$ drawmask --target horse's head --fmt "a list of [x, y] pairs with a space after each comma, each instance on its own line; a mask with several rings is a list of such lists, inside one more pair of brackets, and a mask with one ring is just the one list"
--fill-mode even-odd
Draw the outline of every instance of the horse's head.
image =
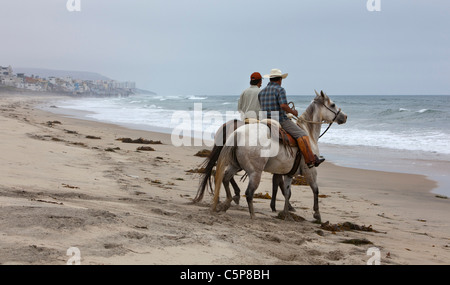
[[328, 123], [330, 123], [335, 122], [339, 124], [343, 124], [346, 123], [347, 119], [347, 115], [343, 112], [342, 112], [340, 108], [337, 108], [336, 104], [322, 91], [321, 90], [320, 95], [315, 89], [316, 96], [314, 100], [314, 102], [318, 104], [322, 107], [321, 110], [321, 114], [322, 120]]

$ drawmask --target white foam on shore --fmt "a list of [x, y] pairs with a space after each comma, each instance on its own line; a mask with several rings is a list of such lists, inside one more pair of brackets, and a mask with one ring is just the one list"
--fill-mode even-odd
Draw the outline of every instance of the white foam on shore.
[[326, 135], [321, 138], [321, 142], [335, 144], [339, 145], [356, 146], [381, 147], [386, 148], [402, 150], [421, 151], [446, 154], [450, 154], [450, 149], [447, 144], [450, 140], [450, 135], [442, 133], [438, 131], [430, 131], [418, 133], [417, 131], [400, 131], [396, 132], [385, 130], [363, 130], [355, 128], [350, 129], [339, 126], [335, 126], [326, 133]]
[[[450, 134], [443, 133], [437, 130], [419, 131], [416, 129], [400, 129], [396, 131], [392, 130], [371, 129], [366, 126], [350, 122], [342, 126], [335, 125], [329, 130], [325, 136], [321, 138], [321, 142], [340, 145], [355, 146], [380, 147], [401, 150], [420, 151], [424, 151], [432, 153], [450, 154], [450, 149], [447, 144], [450, 140]], [[171, 123], [173, 115], [179, 110], [163, 108], [154, 103], [146, 102], [144, 98], [135, 97], [125, 103], [123, 99], [117, 98], [98, 99], [94, 98], [61, 102], [57, 107], [92, 112], [86, 116], [93, 119], [112, 123], [142, 126], [153, 127], [175, 128], [180, 126], [176, 123]], [[222, 111], [222, 120], [214, 122], [204, 115], [201, 124], [194, 123], [194, 117], [193, 110], [186, 110], [183, 112], [189, 112], [191, 120], [190, 128], [195, 132], [201, 132], [206, 129], [211, 129], [218, 128], [228, 119]], [[170, 96], [168, 97], [158, 97], [153, 99], [162, 100], [169, 100], [181, 98], [177, 96]], [[187, 100], [205, 100], [207, 97], [190, 96]], [[424, 109], [417, 112], [425, 112]], [[184, 127], [189, 127], [185, 123]], [[207, 114], [206, 110], [203, 115]]]
[[391, 149], [379, 147], [355, 146], [338, 145], [319, 142], [321, 153], [329, 162], [341, 166], [362, 169], [382, 171], [424, 175], [430, 179], [437, 182], [439, 186], [431, 192], [450, 197], [450, 156], [441, 154], [418, 151], [403, 150]]

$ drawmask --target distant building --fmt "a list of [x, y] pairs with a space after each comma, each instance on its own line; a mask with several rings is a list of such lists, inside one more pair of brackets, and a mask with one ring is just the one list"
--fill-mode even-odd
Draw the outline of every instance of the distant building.
[[0, 66], [0, 77], [9, 77], [13, 76], [13, 71], [11, 66], [5, 67]]
[[7, 86], [15, 86], [15, 80], [13, 75], [13, 71], [11, 66], [6, 67], [0, 66], [0, 84]]
[[36, 84], [40, 81], [36, 78], [32, 77], [27, 77], [27, 75], [24, 79], [24, 83], [29, 84]]
[[2, 85], [8, 86], [15, 87], [16, 82], [14, 78], [15, 77], [2, 77], [1, 82]]
[[56, 82], [57, 78], [55, 77], [49, 77], [48, 79], [49, 83], [54, 84], [52, 85], [56, 85], [58, 83]]
[[25, 83], [25, 89], [27, 89], [33, 91], [42, 91], [42, 87], [40, 85], [33, 83]]
[[75, 95], [102, 96], [127, 96], [133, 93], [136, 86], [135, 82], [128, 81], [122, 82], [114, 80], [86, 80], [74, 79], [70, 76], [66, 76], [62, 78], [51, 76], [47, 78], [41, 78], [37, 75], [26, 76], [25, 73], [19, 73], [16, 75], [13, 74], [13, 70], [11, 66], [6, 67], [0, 66], [0, 85], [15, 87], [19, 89], [23, 89], [35, 91], [44, 91], [68, 93]]

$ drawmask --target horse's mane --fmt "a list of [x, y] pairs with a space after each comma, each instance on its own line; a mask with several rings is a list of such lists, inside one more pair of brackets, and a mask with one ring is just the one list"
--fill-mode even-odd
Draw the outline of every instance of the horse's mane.
[[[317, 110], [317, 104], [315, 103], [319, 103], [323, 104], [330, 101], [330, 99], [326, 95], [324, 96], [316, 96], [316, 97], [309, 105], [306, 109], [301, 115], [300, 117], [306, 121], [312, 121], [314, 120], [314, 116]], [[309, 136], [313, 134], [313, 130], [315, 126], [313, 124], [309, 124], [305, 122], [299, 121], [299, 127], [303, 128], [304, 130], [308, 132]]]

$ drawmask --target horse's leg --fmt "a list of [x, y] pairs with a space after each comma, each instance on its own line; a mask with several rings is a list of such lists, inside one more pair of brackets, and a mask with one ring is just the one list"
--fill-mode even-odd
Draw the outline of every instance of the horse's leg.
[[235, 196], [232, 197], [233, 201], [238, 205], [239, 205], [240, 197], [240, 189], [235, 180], [234, 181], [234, 177], [232, 177], [230, 181], [231, 184], [234, 190]]
[[[273, 212], [276, 212], [276, 199], [278, 188], [279, 187], [284, 197], [285, 196], [286, 198], [286, 185], [291, 186], [292, 177], [288, 178], [288, 176], [287, 175], [284, 182], [283, 177], [283, 175], [279, 174], [274, 174], [272, 180], [272, 196], [270, 206]], [[289, 201], [288, 208], [289, 206], [289, 211], [295, 212], [296, 211], [293, 207]]]
[[[276, 198], [278, 190], [278, 186], [279, 187], [281, 183], [283, 183], [282, 175], [278, 174], [273, 174], [272, 181], [272, 196], [270, 206], [273, 212], [276, 212]], [[283, 193], [284, 195], [284, 190], [282, 187], [281, 190]]]
[[220, 204], [219, 211], [225, 211], [231, 206], [232, 196], [229, 185], [234, 176], [237, 172], [239, 169], [231, 165], [230, 165], [225, 172], [223, 180], [223, 184], [226, 192], [227, 198], [225, 202]]
[[253, 205], [253, 196], [260, 183], [261, 177], [262, 172], [254, 172], [250, 174], [249, 175], [249, 183], [247, 189], [245, 193], [247, 202], [248, 204], [250, 215], [250, 216], [253, 220], [255, 217]]
[[[293, 177], [285, 176], [284, 180], [282, 179], [281, 178], [280, 188], [284, 196], [285, 196], [285, 192], [289, 187], [289, 191], [290, 195], [292, 193], [291, 186], [292, 181]], [[289, 211], [294, 212], [296, 211], [294, 207], [291, 205], [290, 201], [289, 201], [288, 200], [288, 205]], [[289, 199], [290, 200], [290, 197]]]
[[[285, 200], [284, 213], [285, 219], [292, 219], [292, 218], [289, 213], [290, 207], [292, 207], [289, 202], [291, 195], [291, 182], [292, 178], [288, 176], [287, 175], [285, 179], [286, 179], [288, 183], [283, 183], [283, 184], [284, 191]], [[284, 186], [288, 186], [286, 187], [284, 187]]]
[[319, 222], [321, 222], [321, 216], [319, 210], [319, 203], [318, 201], [319, 189], [316, 182], [312, 183], [310, 183], [310, 186], [313, 192], [314, 196], [314, 205], [313, 207], [314, 213], [313, 217]]
[[314, 195], [314, 204], [313, 208], [314, 212], [313, 216], [316, 220], [317, 222], [321, 222], [321, 216], [319, 210], [319, 202], [318, 198], [319, 194], [319, 189], [317, 183], [317, 173], [316, 168], [310, 168], [312, 169], [307, 168], [309, 169], [304, 169], [305, 177]]

